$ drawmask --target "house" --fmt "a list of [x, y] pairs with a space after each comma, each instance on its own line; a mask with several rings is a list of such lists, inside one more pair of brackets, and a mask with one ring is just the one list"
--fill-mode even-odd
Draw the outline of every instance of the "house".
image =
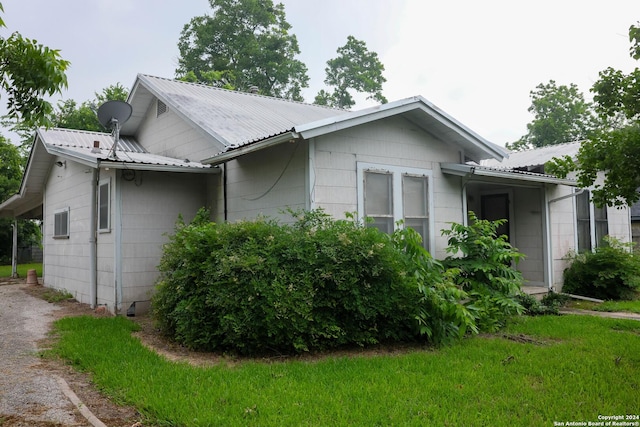
[[546, 289], [561, 285], [564, 254], [584, 243], [588, 226], [591, 238], [604, 230], [624, 240], [630, 240], [629, 213], [608, 211], [604, 220], [591, 208], [583, 212], [575, 181], [544, 174], [540, 167], [549, 153], [529, 153], [531, 162], [502, 148], [486, 140], [420, 96], [351, 112], [144, 75], [138, 75], [128, 98], [133, 114], [121, 127], [116, 147], [110, 134], [60, 129], [38, 129], [19, 193], [0, 205], [0, 215], [21, 218], [40, 218], [43, 222], [43, 283], [50, 287], [68, 290], [81, 302], [106, 306], [110, 312], [121, 313], [136, 302], [143, 307], [153, 289], [163, 246], [180, 215], [188, 222], [202, 206], [209, 208], [213, 221], [235, 221], [260, 215], [282, 217], [284, 208], [321, 209], [341, 219], [346, 211], [373, 218], [372, 226], [391, 232], [399, 219], [421, 233], [426, 248], [437, 257], [445, 257], [446, 238], [439, 234], [452, 222], [465, 223], [470, 209], [484, 219], [508, 218], [504, 234], [527, 257], [519, 266], [529, 286]]

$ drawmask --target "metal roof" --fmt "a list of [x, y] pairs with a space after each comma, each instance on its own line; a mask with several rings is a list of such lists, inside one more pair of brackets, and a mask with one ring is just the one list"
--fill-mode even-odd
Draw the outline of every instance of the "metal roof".
[[128, 98], [134, 110], [132, 116], [122, 127], [121, 134], [134, 135], [156, 98], [161, 101], [186, 122], [203, 131], [217, 143], [213, 145], [215, 155], [201, 161], [213, 164], [222, 162], [239, 155], [293, 139], [307, 139], [392, 116], [400, 116], [443, 141], [458, 144], [471, 159], [478, 160], [489, 157], [501, 159], [508, 155], [506, 150], [484, 139], [422, 97], [417, 96], [353, 112], [254, 94], [227, 90], [204, 85], [140, 74]]
[[536, 173], [518, 170], [507, 169], [476, 165], [452, 163], [441, 163], [440, 166], [443, 173], [461, 176], [473, 176], [496, 179], [504, 179], [524, 181], [539, 183], [557, 184], [562, 185], [577, 186], [576, 180], [565, 178], [558, 178], [552, 175]]
[[[115, 158], [109, 156], [114, 143], [111, 134], [104, 133], [53, 128], [37, 130], [37, 137], [42, 141], [47, 153], [69, 158], [92, 165], [97, 165], [98, 160], [103, 163], [107, 162], [116, 163], [131, 169], [135, 164], [139, 169], [150, 169], [171, 171], [188, 170], [194, 171], [201, 170], [205, 171], [212, 168], [208, 165], [186, 159], [176, 159], [149, 153], [132, 137], [121, 137], [115, 151]], [[93, 152], [94, 141], [98, 141], [100, 150]], [[117, 164], [111, 167], [117, 168]]]
[[572, 142], [563, 144], [551, 145], [539, 148], [521, 151], [517, 151], [509, 152], [509, 158], [501, 161], [493, 159], [482, 160], [479, 165], [506, 169], [531, 167], [543, 165], [555, 157], [562, 157], [568, 155], [574, 159], [580, 147], [580, 142]]
[[348, 115], [349, 111], [243, 92], [227, 90], [205, 85], [180, 81], [140, 74], [129, 98], [134, 110], [132, 117], [122, 128], [122, 134], [132, 134], [143, 118], [153, 98], [149, 94], [159, 99], [186, 121], [204, 130], [224, 147], [221, 151], [236, 148], [288, 132], [296, 126], [326, 118], [344, 114]]

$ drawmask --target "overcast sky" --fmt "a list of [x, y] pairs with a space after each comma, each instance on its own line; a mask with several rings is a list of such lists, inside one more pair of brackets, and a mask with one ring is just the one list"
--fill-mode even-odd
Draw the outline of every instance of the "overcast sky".
[[[640, 64], [629, 57], [628, 27], [640, 20], [640, 0], [520, 0], [470, 0], [448, 1], [414, 0], [284, 0], [287, 19], [298, 39], [301, 51], [299, 58], [309, 68], [310, 86], [303, 94], [310, 103], [323, 84], [326, 61], [336, 56], [336, 50], [351, 35], [366, 42], [369, 49], [377, 52], [386, 69], [383, 93], [391, 101], [420, 94], [482, 136], [497, 144], [515, 141], [526, 132], [526, 124], [531, 121], [529, 91], [553, 78], [559, 84], [576, 83], [586, 96], [599, 71], [610, 66], [628, 72]], [[210, 13], [209, 0], [3, 0], [5, 27], [0, 33], [4, 36], [16, 31], [45, 45], [60, 50], [63, 58], [72, 62], [68, 74], [69, 88], [60, 96], [53, 97], [54, 102], [61, 98], [82, 101], [93, 99], [95, 93], [112, 84], [119, 83], [130, 89], [138, 72], [172, 79], [175, 75], [178, 54], [177, 43], [182, 28], [192, 17]], [[360, 102], [355, 109], [372, 105]]]

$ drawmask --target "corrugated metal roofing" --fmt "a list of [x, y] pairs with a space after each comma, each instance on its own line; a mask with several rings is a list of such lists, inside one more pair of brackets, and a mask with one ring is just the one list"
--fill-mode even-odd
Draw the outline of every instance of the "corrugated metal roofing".
[[[110, 134], [104, 133], [63, 129], [53, 128], [55, 129], [38, 129], [38, 135], [48, 151], [59, 149], [66, 154], [90, 161], [114, 161], [108, 157], [114, 141]], [[142, 165], [164, 166], [174, 168], [205, 169], [211, 166], [184, 159], [176, 159], [149, 153], [132, 137], [121, 137], [115, 151], [118, 162], [130, 163]], [[100, 141], [100, 152], [92, 152], [94, 141]]]
[[516, 168], [522, 168], [543, 165], [555, 157], [562, 157], [566, 155], [571, 157], [575, 157], [580, 147], [580, 142], [574, 142], [562, 144], [552, 145], [529, 150], [509, 152], [509, 158], [499, 161], [492, 159], [482, 160], [479, 165], [497, 168], [509, 169]]
[[289, 132], [296, 126], [343, 114], [349, 114], [349, 111], [341, 110], [237, 91], [232, 91], [194, 83], [190, 83], [145, 75], [137, 76], [151, 92], [184, 118], [193, 122], [213, 136], [229, 149], [240, 147], [261, 140]]

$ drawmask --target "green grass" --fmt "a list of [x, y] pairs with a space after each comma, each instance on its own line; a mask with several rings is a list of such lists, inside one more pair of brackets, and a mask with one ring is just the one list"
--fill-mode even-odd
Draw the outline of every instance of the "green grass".
[[587, 310], [606, 312], [625, 312], [640, 313], [640, 293], [637, 293], [637, 297], [631, 300], [619, 301], [606, 301], [602, 303], [598, 303], [589, 301], [577, 300], [573, 300], [568, 303], [568, 307]]
[[[38, 277], [42, 277], [42, 263], [33, 263], [31, 264], [19, 264], [17, 267], [17, 271], [20, 278], [26, 278], [27, 274], [27, 271], [31, 269], [35, 269]], [[0, 278], [4, 278], [11, 277], [12, 267], [11, 265], [4, 265], [0, 267]]]
[[60, 338], [53, 352], [92, 374], [96, 385], [120, 402], [135, 405], [148, 419], [145, 425], [207, 426], [259, 425], [264, 426], [439, 425], [502, 426], [529, 425], [552, 426], [554, 421], [596, 421], [599, 414], [637, 414], [640, 391], [640, 321], [605, 319], [586, 316], [543, 316], [532, 318], [521, 318], [500, 334], [466, 339], [457, 344], [436, 350], [417, 350], [401, 355], [330, 357], [316, 361], [294, 360], [266, 363], [256, 361], [205, 368], [169, 362], [144, 347], [131, 334], [137, 326], [127, 318], [64, 318], [55, 323]]
[[597, 311], [614, 312], [627, 312], [640, 313], [640, 300], [636, 300], [632, 301], [605, 301], [605, 302], [595, 306], [593, 309]]

